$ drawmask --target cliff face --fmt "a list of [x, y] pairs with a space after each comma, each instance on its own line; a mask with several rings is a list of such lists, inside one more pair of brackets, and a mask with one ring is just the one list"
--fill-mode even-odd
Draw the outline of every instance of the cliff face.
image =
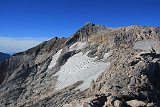
[[0, 63], [0, 104], [1, 107], [14, 107], [12, 106], [20, 107], [24, 106], [37, 107], [108, 107], [145, 106], [160, 106], [160, 85], [159, 81], [160, 71], [160, 27], [131, 26], [118, 28], [109, 28], [102, 26], [88, 23], [69, 38], [65, 39], [54, 38], [24, 52], [18, 53], [14, 55], [8, 60]]

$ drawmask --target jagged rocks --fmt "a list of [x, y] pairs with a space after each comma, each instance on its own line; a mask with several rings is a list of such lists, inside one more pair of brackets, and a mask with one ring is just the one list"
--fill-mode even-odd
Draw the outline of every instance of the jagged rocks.
[[1, 107], [19, 107], [23, 106], [38, 107], [128, 107], [132, 106], [134, 107], [147, 106], [149, 107], [160, 106], [160, 85], [159, 81], [160, 71], [160, 54], [159, 56], [160, 48], [159, 49], [160, 38], [159, 27], [153, 27], [133, 26], [118, 28], [107, 28], [103, 26], [88, 23], [69, 38], [68, 39], [62, 38], [60, 39], [56, 37], [24, 52], [18, 53], [12, 56], [10, 59], [0, 63], [0, 104]]

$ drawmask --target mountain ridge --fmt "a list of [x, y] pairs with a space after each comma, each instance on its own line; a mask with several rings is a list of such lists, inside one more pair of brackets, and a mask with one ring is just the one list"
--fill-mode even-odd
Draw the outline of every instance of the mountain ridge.
[[0, 52], [0, 62], [1, 62], [9, 58], [10, 56], [10, 55], [6, 53]]
[[160, 27], [131, 26], [118, 28], [110, 28], [99, 25], [96, 25], [92, 23], [87, 23], [70, 37], [61, 39], [56, 37], [48, 41], [46, 41], [24, 52], [14, 54], [10, 59], [5, 61], [0, 64], [0, 75], [1, 79], [0, 92], [0, 106], [6, 106], [10, 107], [14, 106], [18, 107], [22, 106], [39, 107], [94, 107], [124, 107], [129, 106], [133, 107], [138, 106], [159, 106], [160, 90], [160, 84], [156, 82], [158, 79], [160, 67]]

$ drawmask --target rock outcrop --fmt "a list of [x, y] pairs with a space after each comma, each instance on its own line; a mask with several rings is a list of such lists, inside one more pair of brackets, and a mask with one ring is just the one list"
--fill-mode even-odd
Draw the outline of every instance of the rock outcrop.
[[14, 54], [10, 59], [0, 63], [0, 107], [72, 107], [160, 107], [160, 85], [159, 81], [160, 73], [160, 27], [133, 26], [117, 28], [109, 28], [99, 25], [88, 23], [69, 38], [54, 38], [24, 52]]

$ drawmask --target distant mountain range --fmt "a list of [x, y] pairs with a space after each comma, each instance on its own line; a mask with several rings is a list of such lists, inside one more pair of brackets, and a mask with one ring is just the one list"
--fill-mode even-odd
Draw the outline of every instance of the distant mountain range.
[[10, 56], [9, 54], [0, 52], [0, 62], [1, 62], [11, 57]]

